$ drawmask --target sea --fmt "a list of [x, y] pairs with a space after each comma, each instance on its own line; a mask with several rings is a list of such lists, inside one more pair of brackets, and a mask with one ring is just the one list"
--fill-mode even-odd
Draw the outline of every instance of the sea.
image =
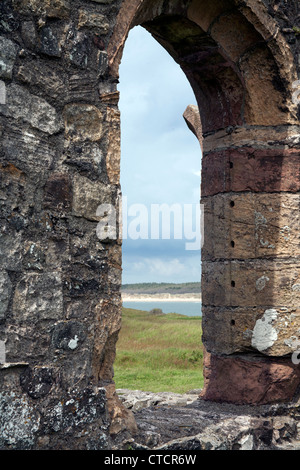
[[178, 301], [180, 302], [172, 301], [162, 301], [156, 300], [154, 301], [123, 301], [123, 307], [128, 308], [139, 310], [149, 311], [155, 308], [161, 309], [163, 313], [176, 313], [188, 316], [202, 316], [201, 309], [201, 302], [195, 301], [191, 302], [187, 301]]

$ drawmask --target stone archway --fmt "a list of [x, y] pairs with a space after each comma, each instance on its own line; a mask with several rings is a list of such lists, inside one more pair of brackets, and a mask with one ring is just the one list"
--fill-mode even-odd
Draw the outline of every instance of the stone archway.
[[146, 28], [182, 68], [191, 84], [198, 102], [202, 124], [195, 127], [198, 112], [191, 109], [185, 116], [188, 124], [203, 146], [202, 185], [202, 202], [205, 208], [204, 246], [202, 254], [203, 340], [206, 351], [204, 399], [237, 403], [259, 404], [291, 400], [299, 384], [299, 369], [291, 362], [291, 354], [295, 348], [299, 319], [297, 286], [299, 273], [297, 260], [298, 250], [297, 228], [291, 228], [290, 222], [298, 207], [298, 150], [291, 147], [298, 121], [297, 110], [291, 99], [297, 74], [294, 66], [287, 68], [282, 63], [293, 63], [289, 48], [273, 20], [262, 5], [257, 2], [216, 1], [211, 3], [195, 0], [191, 2], [166, 2], [149, 1], [123, 2], [109, 47], [110, 72], [117, 77], [122, 51], [129, 29], [138, 24]]
[[[291, 0], [280, 17], [278, 1], [241, 0], [175, 0], [74, 1], [64, 0], [2, 0], [0, 7], [0, 148], [1, 219], [0, 236], [0, 448], [8, 449], [108, 449], [111, 437], [127, 426], [134, 433], [135, 424], [131, 414], [123, 408], [115, 393], [113, 370], [116, 343], [121, 324], [121, 236], [108, 226], [106, 239], [97, 238], [97, 227], [104, 214], [98, 212], [99, 205], [107, 204], [118, 210], [120, 197], [119, 175], [120, 149], [118, 97], [118, 69], [125, 40], [131, 27], [140, 23], [160, 42], [182, 68], [190, 82], [199, 104], [203, 138], [202, 202], [205, 206], [205, 245], [203, 251], [203, 339], [206, 351], [204, 400], [254, 404], [288, 402], [294, 397], [299, 383], [299, 367], [291, 361], [291, 355], [299, 346], [299, 151], [297, 103], [292, 98], [298, 71], [295, 19], [299, 3]], [[187, 120], [194, 131], [198, 117], [197, 113]]]

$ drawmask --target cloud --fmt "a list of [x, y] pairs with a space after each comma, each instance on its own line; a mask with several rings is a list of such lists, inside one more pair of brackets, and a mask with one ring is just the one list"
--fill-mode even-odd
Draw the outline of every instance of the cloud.
[[[187, 105], [196, 103], [192, 89], [181, 69], [163, 48], [142, 27], [136, 27], [130, 33], [126, 43], [120, 70], [120, 82], [119, 86], [121, 119], [121, 186], [123, 195], [127, 196], [128, 206], [135, 203], [144, 204], [149, 208], [151, 204], [198, 204], [200, 197], [200, 178], [201, 152], [199, 143], [187, 126], [182, 116]], [[191, 254], [184, 250], [184, 241], [164, 240], [136, 240], [123, 241], [123, 278], [135, 283], [141, 278], [158, 282], [158, 278], [168, 281], [168, 275], [180, 282], [199, 279], [200, 264], [198, 252]]]
[[183, 282], [199, 281], [201, 274], [201, 267], [198, 259], [194, 258], [174, 258], [164, 259], [160, 257], [146, 257], [142, 258], [133, 258], [128, 260], [128, 269], [123, 274], [123, 283], [148, 282], [172, 282], [176, 283]]

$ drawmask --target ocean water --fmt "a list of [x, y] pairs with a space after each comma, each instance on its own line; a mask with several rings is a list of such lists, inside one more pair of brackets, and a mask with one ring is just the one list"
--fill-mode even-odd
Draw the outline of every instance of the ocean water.
[[188, 302], [180, 301], [182, 302], [170, 301], [145, 301], [147, 302], [139, 301], [124, 301], [122, 305], [126, 308], [130, 308], [140, 310], [149, 311], [155, 308], [159, 308], [165, 313], [175, 313], [182, 314], [188, 316], [201, 316], [201, 302]]

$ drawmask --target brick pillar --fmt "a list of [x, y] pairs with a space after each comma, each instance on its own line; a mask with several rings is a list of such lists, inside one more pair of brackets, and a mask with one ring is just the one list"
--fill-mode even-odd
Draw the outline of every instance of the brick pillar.
[[230, 129], [205, 137], [204, 144], [202, 179], [202, 200], [205, 210], [204, 223], [205, 239], [202, 254], [203, 340], [206, 351], [204, 368], [205, 386], [202, 394], [203, 398], [209, 400], [257, 404], [291, 400], [300, 384], [300, 367], [292, 362], [291, 355], [300, 346], [300, 301], [299, 235], [300, 231], [299, 210], [300, 168], [297, 128], [289, 127], [262, 127]]

